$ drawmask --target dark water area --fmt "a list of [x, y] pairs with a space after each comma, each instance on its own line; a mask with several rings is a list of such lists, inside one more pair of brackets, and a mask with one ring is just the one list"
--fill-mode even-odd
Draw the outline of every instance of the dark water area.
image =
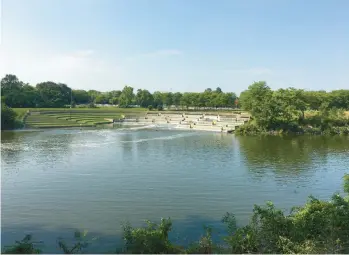
[[129, 221], [133, 226], [141, 226], [146, 219], [159, 222], [161, 218], [171, 217], [174, 225], [170, 238], [184, 244], [201, 237], [204, 225], [212, 226], [217, 233], [224, 231], [220, 220], [226, 211], [235, 214], [239, 225], [247, 224], [254, 204], [263, 204], [270, 199], [276, 206], [288, 212], [291, 207], [305, 203], [309, 195], [328, 200], [333, 193], [342, 191], [342, 177], [349, 169], [349, 141], [348, 137], [300, 136], [260, 136], [240, 137], [218, 133], [169, 130], [132, 129], [70, 129], [34, 131], [1, 132], [1, 212], [2, 228], [1, 232], [2, 246], [10, 244], [23, 238], [25, 234], [32, 233], [35, 240], [43, 240], [43, 252], [57, 252], [57, 238], [62, 237], [66, 240], [72, 240], [76, 229], [89, 231], [89, 236], [99, 237], [90, 247], [89, 252], [115, 251], [118, 241], [120, 244], [122, 231], [121, 222]]

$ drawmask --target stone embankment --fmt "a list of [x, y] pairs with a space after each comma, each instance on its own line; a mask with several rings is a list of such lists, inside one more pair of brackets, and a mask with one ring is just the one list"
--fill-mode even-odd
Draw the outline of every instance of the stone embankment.
[[177, 128], [183, 129], [208, 131], [225, 132], [229, 133], [234, 131], [236, 127], [242, 125], [250, 119], [249, 115], [241, 114], [219, 114], [215, 115], [211, 114], [189, 113], [163, 113], [159, 112], [157, 113], [147, 113], [142, 116], [127, 116], [116, 122], [120, 122], [126, 124], [132, 124], [130, 123], [141, 125], [157, 124], [158, 125], [172, 125]]

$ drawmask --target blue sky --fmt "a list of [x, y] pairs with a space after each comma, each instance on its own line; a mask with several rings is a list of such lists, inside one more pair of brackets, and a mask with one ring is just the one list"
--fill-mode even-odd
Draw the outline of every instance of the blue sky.
[[49, 80], [65, 83], [75, 89], [95, 89], [103, 91], [121, 89], [127, 84], [136, 88], [145, 88], [151, 91], [202, 91], [206, 88], [220, 86], [223, 91], [232, 91], [238, 93], [247, 88], [253, 81], [266, 80], [272, 88], [293, 87], [318, 90], [349, 89], [349, 0], [343, 0], [151, 0], [1, 0], [1, 29], [0, 72], [1, 78], [7, 73], [14, 73], [21, 79], [34, 85], [39, 82]]

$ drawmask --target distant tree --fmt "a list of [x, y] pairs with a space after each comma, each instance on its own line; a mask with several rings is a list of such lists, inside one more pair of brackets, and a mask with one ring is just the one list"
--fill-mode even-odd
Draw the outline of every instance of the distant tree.
[[1, 81], [1, 93], [3, 94], [7, 92], [16, 91], [20, 89], [23, 85], [24, 84], [20, 81], [19, 80], [16, 75], [11, 74], [7, 74]]
[[217, 87], [215, 91], [215, 92], [220, 93], [222, 93], [222, 91], [220, 87]]
[[109, 104], [113, 104], [114, 105], [118, 104], [119, 100], [120, 99], [116, 97], [112, 97], [114, 98], [109, 99]]
[[173, 94], [172, 98], [173, 104], [177, 107], [180, 105], [182, 94], [179, 92], [177, 92]]
[[40, 104], [41, 100], [40, 94], [39, 93], [36, 88], [28, 84], [24, 84], [21, 90], [21, 97], [23, 100], [21, 103], [22, 107], [35, 107]]
[[154, 99], [153, 104], [156, 109], [159, 106], [161, 106], [162, 108], [163, 104], [163, 94], [161, 92], [157, 91], [156, 90], [153, 94], [153, 101]]
[[98, 95], [97, 96], [95, 100], [95, 103], [98, 104], [107, 104], [109, 103], [109, 99], [107, 94], [106, 93], [102, 93]]
[[173, 93], [169, 92], [165, 93], [162, 94], [163, 104], [169, 107], [170, 106], [173, 104]]
[[37, 89], [39, 93], [41, 98], [40, 107], [63, 107], [66, 105], [70, 105], [71, 94], [71, 90], [67, 85], [60, 83], [57, 84], [53, 82], [47, 81], [49, 82], [43, 82], [36, 85], [36, 89]]
[[180, 103], [182, 107], [186, 107], [188, 110], [188, 107], [192, 105], [192, 93], [186, 92], [185, 94], [184, 92], [181, 98], [181, 102]]
[[11, 107], [23, 107], [21, 106], [24, 100], [22, 92], [23, 82], [19, 81], [19, 80], [16, 75], [8, 74], [1, 80], [1, 95], [5, 97], [4, 99], [7, 105]]
[[114, 91], [110, 91], [109, 94], [109, 103], [112, 104], [119, 104], [119, 99], [122, 92], [119, 90], [112, 90]]
[[304, 91], [304, 99], [305, 101], [308, 105], [310, 109], [315, 110], [319, 110], [320, 107], [323, 102], [328, 101], [329, 101], [329, 96], [327, 92], [325, 91]]
[[271, 118], [274, 118], [273, 113], [269, 110], [272, 110], [271, 105], [272, 98], [273, 94], [272, 90], [267, 85], [265, 81], [254, 82], [254, 83], [248, 87], [248, 90], [243, 91], [240, 95], [240, 102], [244, 110], [248, 111], [254, 116], [261, 126], [266, 126], [271, 122]]
[[137, 91], [136, 98], [136, 103], [142, 107], [146, 107], [153, 104], [153, 95], [147, 90], [138, 89]]
[[332, 108], [340, 108], [348, 110], [349, 108], [349, 90], [334, 90], [329, 93], [329, 98], [328, 96], [329, 103], [329, 107]]
[[89, 89], [88, 94], [90, 98], [90, 102], [95, 102], [96, 97], [100, 94], [101, 94], [101, 92], [94, 90], [90, 90]]
[[74, 90], [72, 91], [73, 95], [73, 99], [76, 104], [86, 104], [90, 102], [91, 100], [89, 95], [87, 91], [83, 90]]
[[125, 86], [123, 89], [119, 99], [119, 106], [122, 107], [129, 107], [131, 104], [134, 97], [133, 90], [133, 88], [129, 86]]

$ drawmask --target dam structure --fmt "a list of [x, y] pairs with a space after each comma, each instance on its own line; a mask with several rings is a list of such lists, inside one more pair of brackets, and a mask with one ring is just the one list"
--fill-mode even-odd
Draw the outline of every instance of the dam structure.
[[127, 125], [137, 124], [138, 125], [149, 125], [153, 124], [158, 125], [170, 125], [174, 127], [174, 128], [192, 130], [210, 131], [232, 133], [235, 129], [237, 127], [246, 123], [250, 119], [249, 115], [243, 114], [232, 114], [228, 113], [220, 114], [191, 113], [171, 113], [153, 112], [149, 112], [141, 116], [137, 115], [133, 116], [129, 115], [119, 120], [115, 120], [115, 122], [120, 123]]

